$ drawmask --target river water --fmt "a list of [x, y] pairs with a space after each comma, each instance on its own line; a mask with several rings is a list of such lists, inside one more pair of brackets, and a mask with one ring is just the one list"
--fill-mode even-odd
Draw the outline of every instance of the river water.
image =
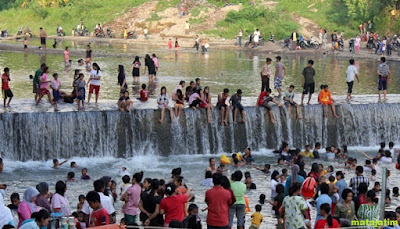
[[[154, 53], [159, 57], [160, 68], [156, 82], [150, 86], [151, 95], [155, 97], [162, 85], [166, 86], [168, 91], [172, 91], [181, 79], [189, 82], [200, 77], [202, 86], [209, 86], [214, 96], [225, 88], [229, 88], [233, 92], [240, 88], [245, 96], [258, 96], [260, 88], [260, 79], [259, 72], [267, 57], [273, 58], [277, 55], [257, 54], [248, 51], [216, 50], [210, 49], [209, 53], [205, 54], [199, 53], [190, 48], [170, 51], [165, 48], [139, 47], [134, 45], [120, 44], [112, 44], [96, 42], [92, 44], [93, 56], [93, 62], [97, 62], [103, 70], [102, 85], [100, 95], [100, 99], [118, 99], [119, 91], [117, 84], [117, 68], [120, 63], [125, 66], [128, 85], [133, 86], [133, 79], [131, 75], [132, 63], [135, 55], [141, 56], [142, 67], [144, 67], [143, 56]], [[85, 56], [71, 56], [74, 65], [67, 72], [64, 67], [63, 55], [39, 54], [32, 54], [16, 52], [0, 52], [0, 68], [9, 67], [11, 71], [11, 86], [17, 98], [32, 98], [32, 83], [28, 76], [32, 74], [39, 67], [41, 62], [45, 62], [50, 68], [50, 73], [58, 72], [63, 84], [62, 88], [68, 91], [71, 87], [73, 73], [72, 69], [79, 68], [76, 61]], [[302, 56], [298, 55], [284, 56], [282, 60], [287, 70], [287, 75], [283, 82], [283, 89], [292, 84], [296, 86], [295, 92], [301, 93], [301, 70], [306, 66], [309, 59], [315, 59], [316, 78], [316, 89], [322, 84], [328, 84], [334, 95], [344, 95], [347, 91], [345, 71], [348, 65], [348, 59], [333, 58], [322, 54], [315, 56]], [[355, 60], [360, 73], [360, 83], [355, 83], [354, 94], [377, 94], [377, 77], [376, 72], [379, 56], [374, 59]], [[389, 62], [393, 77], [389, 83], [389, 93], [400, 93], [400, 66], [399, 62]], [[60, 50], [68, 46], [72, 50], [84, 50], [87, 43], [79, 42], [64, 41], [59, 43]], [[140, 83], [148, 83], [147, 76], [142, 74]], [[140, 86], [136, 85], [132, 93], [137, 94]], [[37, 41], [33, 40], [32, 46], [38, 46]], [[96, 53], [102, 53], [101, 57], [96, 57]], [[120, 52], [124, 57], [116, 57]], [[272, 81], [270, 87], [274, 87]], [[86, 80], [88, 76], [86, 71]]]
[[[189, 155], [171, 156], [167, 157], [152, 155], [147, 155], [123, 159], [118, 159], [109, 157], [101, 158], [70, 158], [67, 163], [58, 169], [51, 168], [52, 164], [52, 160], [44, 161], [33, 161], [25, 162], [5, 161], [5, 170], [0, 176], [0, 181], [8, 184], [7, 197], [13, 192], [18, 192], [21, 196], [25, 189], [30, 186], [34, 186], [42, 181], [48, 182], [50, 186], [50, 191], [55, 192], [55, 183], [59, 180], [66, 180], [66, 174], [71, 171], [75, 172], [78, 181], [68, 183], [66, 195], [70, 203], [71, 209], [75, 212], [79, 194], [85, 194], [92, 189], [92, 182], [104, 175], [110, 175], [117, 183], [119, 188], [122, 183], [121, 179], [119, 167], [127, 167], [129, 172], [132, 174], [139, 171], [144, 171], [144, 177], [157, 178], [169, 181], [172, 168], [182, 167], [184, 179], [188, 187], [193, 188], [193, 191], [196, 196], [195, 203], [202, 209], [207, 207], [204, 201], [205, 187], [200, 185], [204, 177], [204, 170], [207, 166], [209, 157], [219, 157], [216, 155]], [[257, 186], [256, 190], [249, 191], [246, 195], [249, 199], [252, 213], [258, 200], [260, 194], [265, 194], [269, 200], [270, 194], [270, 175], [266, 175], [256, 169], [247, 167], [240, 168], [243, 172], [250, 171], [254, 182]], [[276, 162], [278, 157], [269, 150], [262, 150], [257, 152], [253, 152], [256, 166], [262, 167], [264, 163], [269, 163], [272, 165], [271, 172], [276, 169], [280, 172], [283, 168], [287, 168], [290, 176], [290, 167], [277, 167]], [[355, 176], [355, 172], [344, 168], [344, 163], [341, 159], [334, 162], [319, 160], [315, 162], [324, 164], [325, 168], [329, 165], [333, 165], [336, 171], [341, 170], [345, 172], [345, 179], [348, 183], [351, 178]], [[267, 202], [263, 207], [262, 213], [265, 217], [261, 228], [266, 228], [270, 225], [274, 225], [276, 220], [271, 213], [271, 207]], [[349, 155], [358, 158], [359, 164], [363, 166], [365, 158], [359, 155], [359, 150], [364, 150], [371, 155], [374, 155], [378, 148], [350, 148]], [[392, 173], [390, 180], [391, 189], [399, 184], [396, 180], [400, 175], [399, 170], [394, 169], [394, 164], [386, 166]], [[79, 181], [80, 171], [84, 167], [88, 168], [89, 174], [92, 178], [92, 181]], [[394, 210], [400, 203], [397, 198], [392, 198], [392, 203], [386, 207], [386, 210]], [[118, 214], [118, 220], [123, 216], [120, 210], [122, 206], [121, 200], [115, 203]], [[226, 175], [229, 177], [236, 169], [228, 165]], [[69, 168], [70, 161], [76, 161], [79, 167], [74, 169]], [[306, 172], [314, 161], [306, 159]], [[204, 225], [206, 217], [206, 212], [199, 212]], [[250, 214], [246, 214], [246, 225], [249, 226], [251, 222]], [[314, 222], [316, 212], [314, 207], [311, 214]], [[382, 182], [379, 173], [376, 181]], [[372, 180], [369, 188], [373, 187], [374, 182]], [[381, 163], [380, 168], [385, 167]], [[10, 198], [6, 198], [7, 204]], [[369, 176], [371, 174], [367, 173], [365, 175]]]
[[[60, 116], [72, 123], [74, 114], [65, 114], [55, 113], [53, 117], [31, 115], [32, 117], [3, 116], [2, 121], [8, 125], [2, 125], [2, 137], [6, 136], [7, 129], [17, 125], [21, 133], [3, 141], [1, 155], [6, 157], [4, 172], [0, 174], [0, 181], [8, 184], [7, 197], [14, 191], [22, 194], [27, 187], [34, 186], [42, 181], [48, 181], [53, 192], [55, 184], [58, 180], [66, 180], [66, 174], [70, 171], [74, 171], [79, 181], [68, 183], [67, 197], [75, 211], [79, 194], [85, 194], [92, 189], [92, 181], [84, 182], [79, 180], [81, 168], [86, 167], [94, 180], [109, 174], [121, 186], [118, 167], [127, 167], [130, 173], [145, 171], [144, 177], [159, 178], [169, 181], [171, 168], [182, 167], [186, 184], [193, 189], [196, 196], [195, 202], [201, 209], [206, 207], [204, 200], [205, 187], [200, 186], [204, 174], [204, 170], [212, 153], [220, 153], [214, 157], [220, 157], [221, 150], [213, 151], [192, 152], [190, 146], [202, 148], [190, 142], [190, 135], [182, 148], [179, 136], [188, 135], [191, 123], [186, 122], [186, 129], [174, 129], [175, 136], [169, 144], [180, 150], [172, 156], [162, 156], [152, 147], [145, 145], [153, 141], [136, 141], [132, 143], [124, 158], [117, 158], [122, 155], [114, 149], [102, 148], [101, 156], [96, 156], [95, 148], [96, 138], [90, 138], [91, 129], [82, 139], [93, 139], [87, 147], [79, 148], [79, 153], [73, 149], [77, 139], [64, 125], [58, 126]], [[271, 55], [257, 55], [247, 51], [240, 52], [210, 49], [210, 53], [204, 55], [188, 49], [170, 51], [165, 49], [96, 43], [93, 46], [95, 62], [99, 63], [103, 71], [101, 99], [117, 100], [119, 93], [117, 82], [117, 66], [122, 63], [128, 70], [135, 55], [143, 56], [147, 53], [156, 53], [160, 61], [160, 71], [155, 85], [152, 85], [153, 97], [164, 84], [170, 92], [182, 80], [190, 81], [201, 77], [203, 86], [210, 86], [212, 93], [216, 94], [226, 87], [233, 91], [240, 88], [244, 91], [244, 96], [257, 96], [260, 90], [259, 73], [266, 57], [275, 57]], [[300, 126], [301, 134], [283, 134], [282, 125], [277, 125], [274, 131], [281, 133], [280, 137], [274, 135], [272, 145], [259, 139], [260, 137], [269, 138], [269, 131], [256, 132], [258, 123], [250, 123], [245, 127], [246, 139], [243, 143], [257, 146], [255, 151], [256, 165], [260, 167], [269, 162], [273, 169], [281, 171], [282, 167], [276, 167], [277, 156], [268, 148], [274, 148], [280, 140], [287, 140], [289, 135], [297, 148], [321, 138], [327, 145], [330, 140], [325, 130], [337, 126], [337, 136], [333, 137], [335, 144], [348, 141], [358, 144], [350, 149], [350, 155], [358, 158], [359, 164], [363, 166], [365, 158], [359, 155], [359, 150], [365, 150], [371, 155], [376, 154], [377, 148], [371, 147], [363, 148], [358, 145], [374, 146], [380, 139], [397, 141], [400, 136], [392, 124], [399, 122], [397, 105], [387, 110], [388, 104], [383, 106], [373, 106], [369, 109], [363, 106], [353, 107], [344, 107], [340, 112], [347, 115], [337, 123], [325, 123], [322, 128], [315, 120], [322, 121], [321, 109], [313, 107], [307, 108], [310, 113], [307, 117], [305, 123], [285, 124], [284, 126]], [[64, 89], [70, 89], [73, 72], [64, 70], [63, 55], [27, 54], [16, 52], [0, 52], [0, 68], [9, 67], [11, 71], [11, 86], [16, 98], [32, 98], [32, 83], [28, 76], [34, 72], [42, 62], [46, 62], [52, 71], [60, 74]], [[345, 82], [345, 71], [348, 59], [338, 59], [321, 55], [314, 57], [317, 74], [316, 84], [329, 84], [334, 95], [345, 95], [347, 88]], [[360, 72], [361, 84], [355, 84], [354, 94], [376, 94], [376, 74], [377, 60], [357, 60], [356, 64]], [[283, 84], [285, 88], [292, 84], [299, 86], [301, 82], [301, 71], [311, 57], [291, 56], [282, 56], [288, 72]], [[247, 193], [252, 211], [261, 192], [270, 197], [270, 178], [253, 168], [244, 167], [242, 171], [250, 171], [258, 189]], [[389, 93], [400, 93], [399, 62], [389, 62], [394, 76], [389, 85]], [[64, 158], [71, 154], [68, 163], [75, 160], [80, 168], [70, 169], [67, 164], [58, 169], [52, 169], [51, 157], [59, 155]], [[116, 113], [104, 113], [107, 130], [95, 130], [111, 135], [120, 132], [107, 132], [118, 118]], [[271, 213], [270, 206], [264, 204], [262, 213], [267, 217], [261, 228], [266, 228], [276, 222]], [[392, 171], [390, 183], [392, 187], [399, 185], [396, 181], [400, 174], [392, 165], [385, 166]], [[60, 47], [70, 46], [74, 49], [84, 49], [85, 43], [63, 42]], [[325, 166], [334, 165], [336, 171], [344, 168], [343, 161], [328, 162], [320, 160]], [[41, 129], [35, 129], [34, 125], [27, 125], [28, 129], [22, 129], [21, 120], [39, 122]], [[117, 147], [121, 141], [106, 142], [112, 137], [105, 136], [103, 144], [112, 147]], [[211, 126], [210, 131], [215, 129], [215, 135], [221, 135], [236, 129], [226, 131], [218, 127]], [[67, 143], [72, 152], [60, 154], [60, 146]], [[262, 121], [264, 113], [256, 111], [251, 114]], [[194, 120], [198, 114], [188, 112], [186, 120]], [[76, 60], [85, 56], [72, 56], [73, 69], [77, 67]], [[354, 175], [354, 171], [346, 170], [346, 182]], [[400, 203], [395, 199], [387, 209], [392, 210]], [[118, 218], [122, 217], [120, 210], [123, 203], [117, 201]], [[149, 111], [144, 111], [142, 116], [150, 121], [154, 118], [148, 116]], [[315, 125], [315, 135], [308, 133], [310, 125]], [[93, 119], [97, 114], [93, 111], [84, 118]], [[365, 109], [369, 111], [367, 120], [361, 118]], [[128, 83], [132, 86], [132, 77], [127, 69]], [[217, 141], [221, 149], [225, 149], [225, 141]], [[143, 138], [143, 133], [135, 129], [138, 139]], [[204, 223], [207, 212], [199, 212]], [[34, 138], [34, 131], [40, 131], [40, 138]], [[47, 135], [57, 131], [58, 139]], [[307, 161], [306, 169], [308, 173], [312, 161]], [[228, 177], [236, 168], [228, 167]], [[246, 218], [247, 227], [251, 221], [249, 213]], [[116, 57], [114, 53], [123, 53], [125, 57]], [[147, 77], [141, 77], [141, 83], [147, 83]], [[16, 158], [24, 158], [25, 162], [15, 161]], [[103, 57], [96, 57], [96, 52], [101, 52]], [[144, 133], [146, 139], [155, 136]], [[138, 92], [138, 86], [134, 86], [134, 93]], [[230, 151], [237, 150], [237, 146], [230, 148]], [[352, 135], [352, 129], [356, 131], [356, 136]], [[297, 136], [308, 136], [302, 140]], [[311, 215], [315, 219], [315, 208]], [[232, 140], [242, 141], [231, 136]], [[391, 111], [386, 114], [380, 110]], [[148, 129], [155, 132], [160, 129]], [[282, 118], [282, 123], [289, 122]], [[26, 147], [31, 144], [31, 151]], [[286, 113], [280, 115], [286, 118]], [[135, 128], [141, 127], [135, 123]], [[296, 92], [302, 91], [297, 87]], [[107, 53], [114, 54], [107, 57]], [[50, 119], [49, 123], [43, 122]]]

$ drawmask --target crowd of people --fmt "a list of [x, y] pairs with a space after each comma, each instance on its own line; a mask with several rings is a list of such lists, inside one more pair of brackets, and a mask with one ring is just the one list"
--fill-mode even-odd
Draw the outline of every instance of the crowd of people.
[[[388, 32], [382, 36], [375, 32], [374, 31], [374, 24], [371, 20], [367, 23], [360, 24], [360, 28], [359, 34], [349, 40], [349, 51], [354, 53], [359, 54], [364, 41], [365, 43], [365, 47], [368, 51], [369, 54], [376, 54], [384, 56], [391, 56], [393, 52], [397, 50], [400, 56], [400, 37], [396, 35], [392, 35]], [[327, 49], [327, 45], [330, 40], [331, 46], [332, 51], [344, 51], [345, 44], [344, 39], [343, 33], [335, 30], [330, 33], [329, 35], [327, 30], [319, 27], [318, 34], [319, 39], [318, 43], [322, 46], [322, 49]], [[292, 50], [298, 50], [302, 48], [300, 44], [305, 38], [298, 33], [295, 28], [289, 38], [289, 40], [292, 42], [291, 47]], [[312, 36], [310, 41], [317, 42], [315, 38]]]
[[[211, 111], [216, 107], [220, 112], [220, 119], [221, 125], [228, 125], [228, 119], [231, 112], [233, 123], [238, 122], [238, 112], [241, 117], [240, 122], [246, 122], [246, 115], [242, 100], [243, 91], [238, 88], [234, 94], [230, 96], [230, 90], [226, 88], [219, 92], [215, 106], [212, 100], [211, 88], [207, 86], [202, 89], [200, 77], [186, 85], [186, 81], [180, 81], [169, 97], [166, 87], [162, 86], [157, 97], [157, 104], [160, 111], [160, 123], [164, 122], [165, 110], [169, 110], [171, 122], [174, 118], [179, 118], [186, 105], [192, 109], [205, 109], [208, 123], [212, 122]], [[85, 81], [85, 74], [78, 69], [75, 70], [71, 93], [61, 90], [62, 84], [57, 73], [53, 72], [53, 80], [49, 75], [51, 70], [44, 62], [33, 76], [33, 90], [36, 106], [40, 103], [43, 97], [47, 96], [48, 101], [56, 107], [59, 101], [70, 103], [76, 102], [79, 110], [84, 110], [87, 90], [88, 90], [87, 103], [91, 102], [92, 94], [95, 93], [95, 103], [98, 103], [102, 74], [100, 66], [96, 63], [91, 64], [92, 51], [89, 44], [86, 51], [86, 60], [81, 59], [77, 62], [82, 66], [86, 64], [89, 77]], [[261, 68], [260, 74], [261, 80], [261, 92], [256, 102], [256, 106], [266, 107], [270, 117], [270, 121], [274, 123], [271, 103], [280, 107], [287, 106], [290, 118], [292, 108], [296, 109], [296, 118], [303, 119], [299, 108], [304, 105], [304, 99], [308, 94], [307, 105], [311, 102], [312, 96], [315, 92], [315, 79], [316, 72], [313, 67], [314, 61], [310, 59], [307, 66], [303, 69], [301, 81], [302, 95], [299, 104], [295, 102], [294, 85], [290, 85], [285, 92], [282, 85], [286, 72], [286, 68], [278, 55], [274, 67], [271, 58], [266, 58], [266, 62]], [[149, 83], [153, 83], [160, 68], [159, 60], [155, 54], [147, 54], [144, 59], [143, 68], [139, 55], [135, 57], [130, 69], [132, 73], [133, 83], [139, 83], [141, 74], [148, 74]], [[134, 100], [129, 97], [128, 85], [124, 65], [119, 65], [117, 78], [120, 89], [120, 94], [117, 104], [120, 112], [129, 112], [134, 106]], [[386, 100], [387, 87], [391, 74], [390, 68], [385, 57], [381, 57], [381, 61], [377, 69], [379, 102]], [[358, 71], [354, 59], [350, 59], [348, 67], [346, 71], [347, 95], [346, 101], [351, 102], [355, 79], [360, 82]], [[334, 117], [338, 118], [335, 108], [335, 101], [332, 97], [328, 85], [321, 85], [317, 102], [325, 107], [325, 116], [328, 117], [328, 108], [330, 105]], [[13, 96], [9, 83], [11, 81], [10, 69], [6, 67], [2, 76], [2, 89], [4, 101], [4, 107], [9, 106]], [[147, 102], [149, 98], [149, 92], [146, 84], [142, 84], [138, 100], [142, 102]], [[70, 65], [69, 51], [68, 46], [64, 52], [64, 59], [66, 67]], [[278, 94], [274, 98], [271, 94], [270, 81], [273, 81], [273, 86]]]
[[[233, 227], [259, 229], [265, 217], [261, 214], [262, 208], [271, 208], [275, 216], [278, 228], [338, 228], [351, 226], [355, 220], [359, 222], [368, 220], [374, 222], [379, 219], [381, 201], [387, 205], [399, 197], [399, 187], [391, 187], [390, 174], [391, 167], [399, 168], [400, 156], [394, 159], [396, 152], [392, 141], [387, 149], [385, 143], [381, 143], [379, 151], [372, 157], [364, 153], [366, 160], [364, 165], [357, 163], [357, 159], [350, 157], [345, 144], [341, 147], [330, 146], [326, 148], [326, 154], [321, 152], [321, 143], [316, 143], [313, 152], [308, 144], [304, 150], [290, 149], [288, 144], [283, 142], [281, 148], [275, 151], [278, 160], [276, 165], [266, 164], [260, 169], [256, 160], [252, 155], [250, 148], [246, 148], [244, 154], [234, 153], [229, 162], [222, 162], [218, 166], [215, 158], [209, 158], [209, 166], [204, 170], [205, 176], [202, 185], [208, 187], [203, 198], [208, 207], [201, 211], [207, 211], [206, 223], [199, 216], [199, 207], [193, 202], [195, 195], [191, 192], [192, 188], [185, 185], [182, 168], [174, 168], [171, 173], [171, 180], [167, 181], [157, 178], [144, 178], [146, 173], [136, 172], [131, 177], [124, 167], [119, 175], [123, 183], [117, 187], [117, 182], [107, 175], [95, 180], [90, 177], [87, 169], [83, 167], [81, 178], [75, 178], [75, 172], [68, 172], [66, 181], [58, 180], [53, 190], [46, 182], [41, 182], [34, 187], [27, 187], [21, 199], [19, 193], [11, 193], [9, 206], [4, 205], [6, 185], [0, 184], [0, 227], [29, 229], [48, 227], [50, 217], [72, 216], [77, 229], [119, 223], [121, 227], [138, 225], [197, 229], [206, 224], [208, 228], [224, 229]], [[259, 203], [249, 206], [246, 195], [249, 190], [258, 189], [249, 171], [243, 172], [243, 169], [257, 169], [264, 175], [270, 176], [269, 184], [270, 196], [260, 194]], [[76, 180], [88, 181], [87, 185], [93, 184], [93, 190], [84, 195], [77, 193], [76, 197], [79, 201], [75, 209], [66, 197], [67, 184]], [[400, 222], [400, 206], [394, 211], [385, 211], [386, 222]], [[330, 164], [325, 171], [323, 164], [319, 164], [317, 160], [342, 161], [345, 165], [342, 170], [337, 170]], [[386, 167], [386, 190], [381, 190], [381, 186], [376, 177], [382, 173], [381, 167]], [[53, 168], [57, 169], [67, 162], [53, 159]], [[349, 176], [354, 170], [354, 175], [347, 183], [345, 179], [345, 172], [349, 171]], [[115, 209], [115, 201], [123, 201], [122, 209]], [[246, 226], [246, 215], [250, 210], [251, 225]], [[379, 200], [378, 195], [385, 191], [385, 200]], [[306, 169], [306, 162], [313, 162], [308, 173]], [[230, 166], [232, 172], [228, 179], [226, 166]], [[71, 169], [79, 167], [76, 162], [70, 162]], [[3, 171], [4, 163], [0, 158], [0, 172]], [[123, 218], [117, 223], [117, 215], [123, 213]], [[311, 215], [312, 208], [316, 208], [316, 215]]]

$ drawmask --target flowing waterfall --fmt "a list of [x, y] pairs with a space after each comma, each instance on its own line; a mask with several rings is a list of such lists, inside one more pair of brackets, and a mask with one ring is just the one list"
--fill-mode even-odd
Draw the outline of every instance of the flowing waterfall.
[[[42, 160], [61, 157], [66, 158], [74, 156], [94, 156], [131, 157], [135, 155], [155, 154], [160, 155], [183, 154], [200, 154], [231, 153], [243, 151], [245, 147], [250, 147], [254, 150], [266, 148], [273, 149], [279, 147], [282, 141], [288, 142], [291, 147], [303, 148], [307, 144], [321, 142], [323, 146], [346, 144], [352, 146], [374, 146], [383, 141], [400, 142], [400, 104], [372, 104], [356, 105], [344, 104], [336, 107], [340, 119], [333, 119], [331, 109], [326, 115], [321, 106], [317, 105], [306, 106], [300, 110], [304, 119], [296, 119], [296, 111], [292, 108], [290, 120], [287, 108], [279, 108], [275, 106], [272, 109], [276, 124], [272, 124], [268, 113], [264, 108], [246, 107], [247, 123], [232, 124], [232, 115], [229, 119], [230, 125], [226, 127], [220, 125], [219, 111], [215, 109], [211, 112], [212, 118], [212, 124], [207, 124], [206, 113], [204, 109], [195, 110], [185, 109], [180, 118], [175, 120], [171, 123], [168, 110], [163, 124], [158, 123], [160, 115], [159, 110], [145, 109], [140, 109], [127, 113], [121, 113], [117, 111], [104, 111], [41, 113], [0, 113], [0, 155], [5, 158], [16, 160]], [[238, 121], [242, 120], [238, 113]]]

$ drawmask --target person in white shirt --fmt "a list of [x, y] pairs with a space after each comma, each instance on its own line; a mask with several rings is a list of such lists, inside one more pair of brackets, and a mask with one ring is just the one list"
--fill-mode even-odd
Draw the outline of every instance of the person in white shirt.
[[64, 181], [59, 181], [56, 183], [55, 190], [56, 188], [56, 193], [53, 195], [51, 203], [51, 208], [53, 212], [59, 212], [63, 213], [63, 216], [68, 217], [71, 215], [71, 210], [69, 205], [69, 201], [66, 199], [65, 194], [67, 187]]
[[[115, 223], [116, 221], [116, 211], [112, 203], [112, 197], [107, 197], [109, 196], [104, 195], [105, 185], [103, 181], [101, 180], [97, 180], [92, 184], [94, 185], [94, 189], [100, 196], [100, 200], [102, 207], [106, 209], [106, 210], [110, 216], [110, 224]], [[86, 215], [84, 217], [86, 225], [90, 225], [89, 222], [90, 217], [93, 211], [93, 210], [89, 205], [86, 199], [82, 208], [82, 212]]]
[[389, 150], [386, 150], [380, 160], [380, 162], [387, 164], [389, 164], [393, 162], [393, 157], [392, 159], [391, 154]]
[[90, 77], [87, 83], [89, 86], [90, 84], [89, 88], [88, 103], [90, 103], [91, 96], [95, 91], [95, 103], [99, 102], [98, 101], [98, 97], [100, 89], [100, 80], [102, 75], [101, 70], [98, 64], [97, 63], [93, 63], [93, 68], [90, 72]]
[[253, 35], [253, 39], [255, 47], [256, 46], [258, 46], [260, 34], [259, 29], [256, 29], [256, 30]]
[[393, 142], [389, 142], [389, 150], [393, 156], [395, 155], [394, 144]]
[[161, 89], [161, 92], [157, 97], [158, 108], [161, 110], [161, 117], [159, 121], [161, 123], [163, 122], [164, 118], [165, 109], [169, 110], [170, 114], [171, 121], [173, 121], [174, 118], [172, 109], [169, 105], [169, 97], [167, 93], [166, 88], [164, 85]]
[[354, 64], [354, 59], [350, 59], [349, 62], [350, 64], [347, 69], [346, 72], [347, 77], [346, 80], [348, 87], [348, 91], [346, 101], [349, 102], [351, 98], [352, 91], [355, 77], [359, 83], [358, 71], [357, 67]]

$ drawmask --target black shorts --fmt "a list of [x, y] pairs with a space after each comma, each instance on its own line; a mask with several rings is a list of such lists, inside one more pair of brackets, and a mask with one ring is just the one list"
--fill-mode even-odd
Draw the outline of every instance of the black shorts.
[[134, 68], [132, 74], [133, 77], [139, 77], [140, 75], [140, 69], [138, 68]]
[[315, 90], [315, 83], [308, 83], [310, 84], [305, 83], [303, 89], [303, 94], [313, 94]]
[[227, 106], [228, 105], [224, 104], [217, 103], [217, 106], [220, 111], [222, 107], [226, 108]]
[[234, 111], [236, 110], [234, 109], [239, 109], [239, 110], [241, 113], [244, 109], [242, 105], [243, 104], [234, 104], [236, 105], [232, 105]]
[[348, 93], [350, 93], [351, 95], [352, 92], [354, 81], [350, 81], [352, 82], [347, 82], [348, 88]]
[[387, 78], [379, 78], [378, 81], [378, 91], [385, 90], [387, 90]]
[[8, 98], [12, 98], [13, 96], [13, 94], [11, 90], [9, 89], [7, 90], [2, 90], [3, 97], [4, 99]]
[[289, 105], [296, 106], [297, 104], [297, 103], [293, 101], [294, 102], [286, 101], [285, 100], [285, 105]]
[[42, 45], [46, 45], [46, 38], [44, 37], [42, 37], [40, 38], [41, 42]]
[[154, 75], [155, 73], [155, 69], [149, 69], [148, 73], [149, 71], [149, 75]]
[[193, 101], [192, 102], [189, 106], [190, 107], [197, 107], [201, 102], [201, 100], [199, 99], [197, 99]]

